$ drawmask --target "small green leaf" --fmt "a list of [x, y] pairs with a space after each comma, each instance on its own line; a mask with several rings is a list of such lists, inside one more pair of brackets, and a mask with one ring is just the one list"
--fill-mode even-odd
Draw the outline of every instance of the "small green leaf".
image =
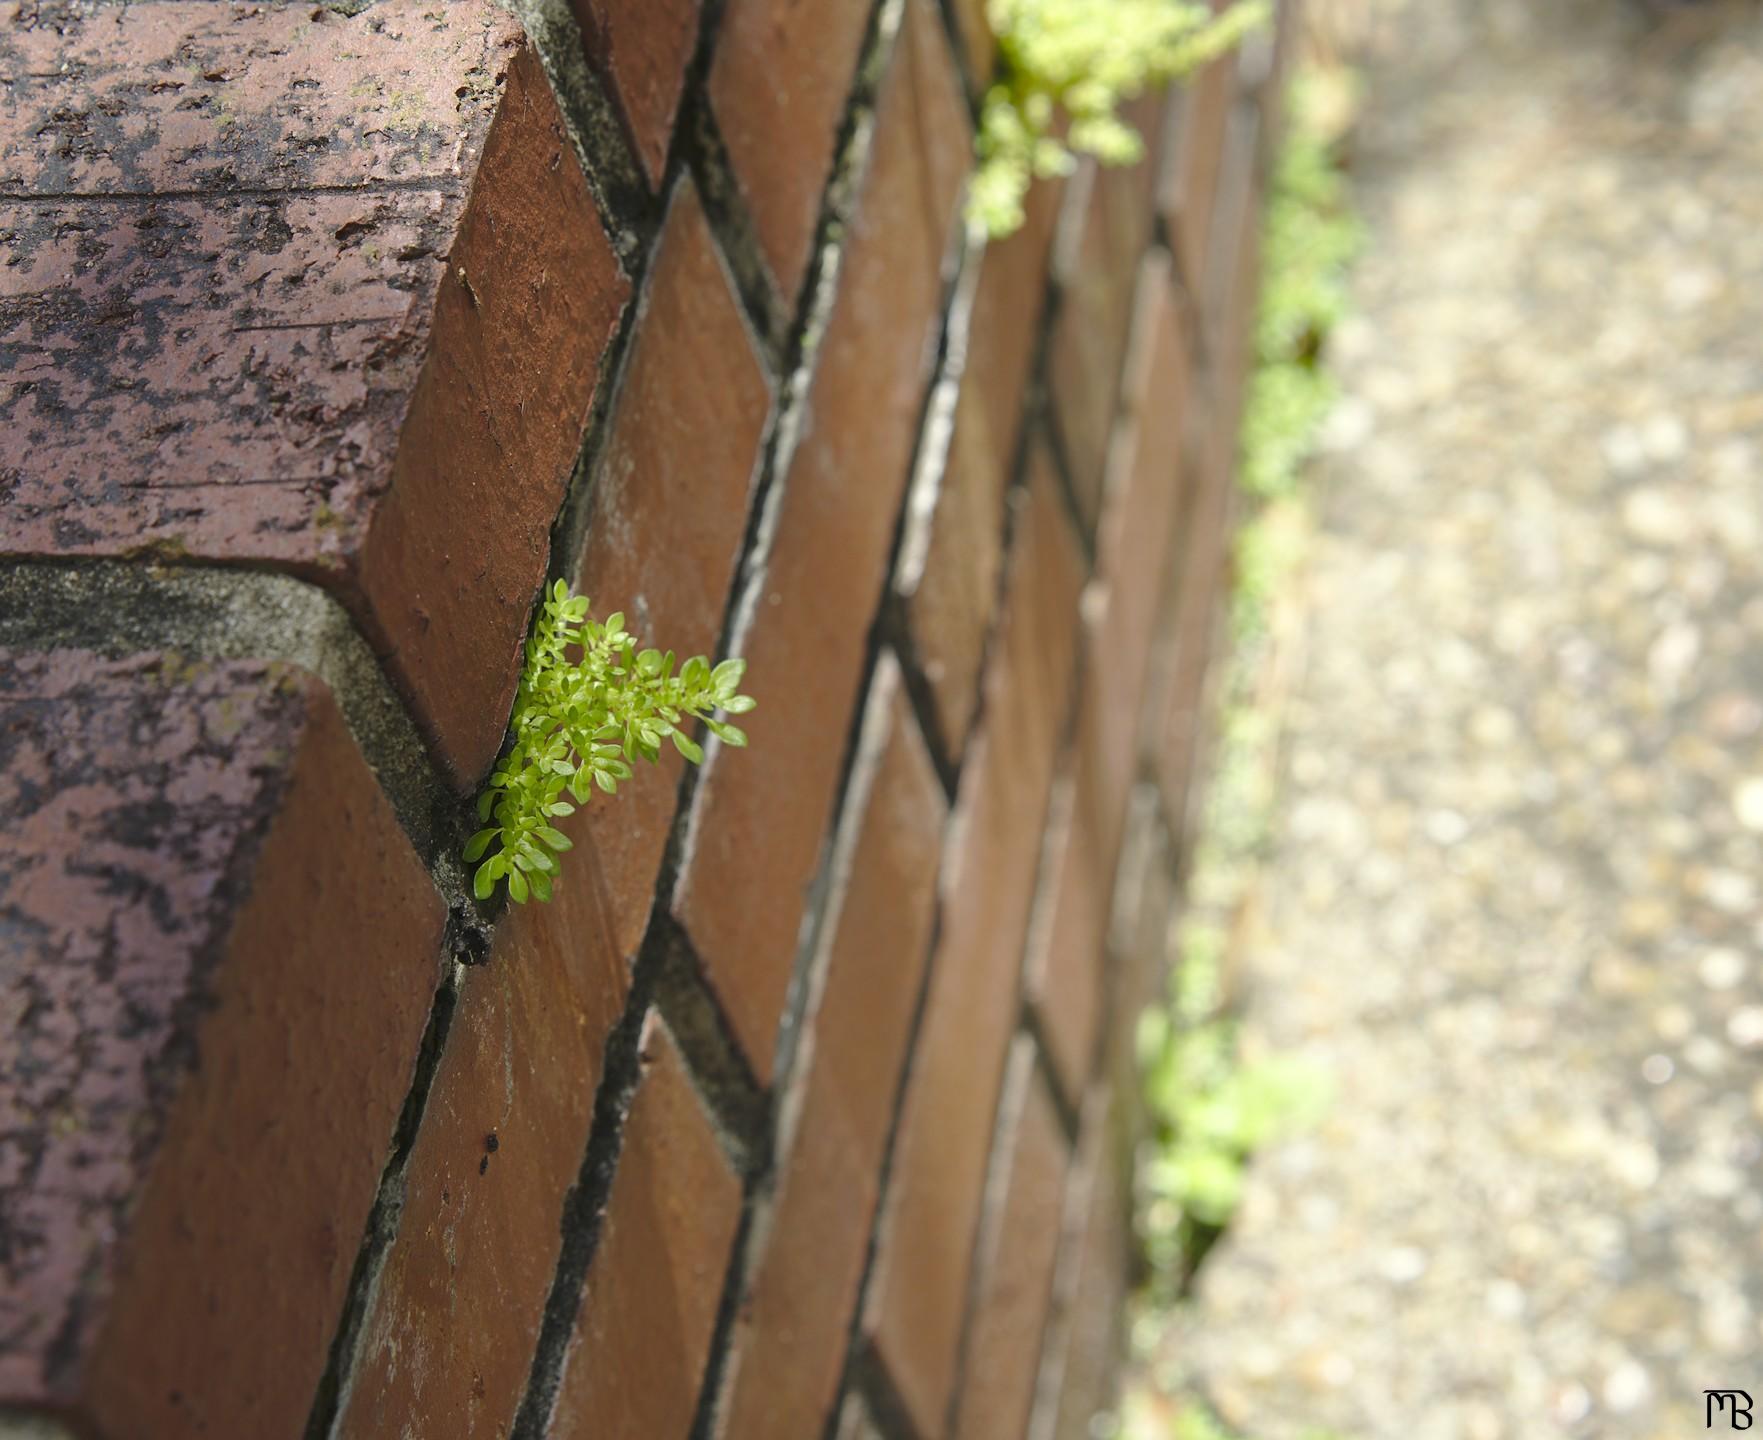
[[745, 748], [747, 744], [747, 736], [739, 727], [717, 720], [711, 720], [706, 722], [709, 727], [725, 744], [735, 748]]
[[702, 745], [679, 727], [703, 720], [730, 744], [746, 743], [739, 729], [709, 718], [721, 704], [740, 714], [753, 703], [736, 692], [745, 665], [736, 659], [714, 667], [702, 654], [682, 662], [674, 651], [645, 646], [626, 630], [622, 611], [595, 622], [587, 598], [573, 593], [566, 582], [552, 581], [542, 592], [543, 601], [524, 647], [524, 667], [518, 683], [508, 748], [476, 802], [481, 828], [463, 847], [469, 862], [483, 861], [473, 873], [474, 894], [491, 899], [497, 882], [506, 878], [513, 902], [550, 899], [560, 855], [573, 847], [568, 837], [551, 822], [570, 816], [597, 788], [613, 795], [638, 756], [655, 763], [662, 740], [669, 737], [687, 760], [702, 763]]
[[740, 714], [749, 712], [755, 708], [756, 704], [752, 697], [737, 694], [728, 697], [721, 702], [719, 708], [730, 714]]

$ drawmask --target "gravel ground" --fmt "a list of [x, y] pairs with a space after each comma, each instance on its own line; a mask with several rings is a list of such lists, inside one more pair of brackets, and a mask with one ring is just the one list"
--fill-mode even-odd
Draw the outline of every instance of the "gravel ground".
[[1249, 1046], [1311, 1055], [1333, 1073], [1336, 1101], [1319, 1129], [1258, 1159], [1240, 1218], [1207, 1265], [1183, 1350], [1195, 1382], [1225, 1420], [1256, 1440], [1297, 1440], [1319, 1427], [1358, 1440], [1683, 1440], [1704, 1430], [1704, 1388], [1744, 1386], [1763, 1404], [1763, 29], [1759, 6], [1700, 7], [1655, 30], [1621, 0], [1421, 0], [1398, 12], [1372, 65], [1353, 167], [1370, 239], [1354, 279], [1357, 309], [1333, 350], [1346, 398], [1328, 428], [1301, 675], [1290, 694], [1275, 847], [1243, 952]]

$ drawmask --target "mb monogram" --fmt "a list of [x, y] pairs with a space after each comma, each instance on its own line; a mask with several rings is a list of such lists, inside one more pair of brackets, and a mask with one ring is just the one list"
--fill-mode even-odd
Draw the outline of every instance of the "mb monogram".
[[1725, 1416], [1728, 1420], [1728, 1428], [1734, 1430], [1747, 1430], [1752, 1428], [1752, 1401], [1748, 1392], [1737, 1389], [1710, 1389], [1705, 1391], [1706, 1403], [1706, 1428], [1714, 1429], [1717, 1416]]

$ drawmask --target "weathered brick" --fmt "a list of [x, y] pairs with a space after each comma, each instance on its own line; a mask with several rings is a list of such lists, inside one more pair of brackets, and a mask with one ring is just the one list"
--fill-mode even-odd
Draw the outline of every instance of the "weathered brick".
[[867, 628], [880, 596], [922, 400], [957, 192], [967, 159], [968, 132], [943, 38], [926, 0], [913, 0], [881, 95], [874, 151], [808, 404], [804, 434], [786, 473], [758, 604], [734, 645], [748, 660], [760, 706], [750, 718], [750, 748], [739, 755], [711, 752], [696, 794], [683, 872], [673, 901], [756, 1073], [769, 1080], [776, 1029], [795, 956], [805, 890], [813, 875], [835, 790], [865, 653]]
[[[680, 762], [669, 748], [663, 765], [641, 767], [612, 804], [596, 799], [561, 825], [574, 842], [552, 904], [512, 910], [498, 933], [490, 965], [468, 977], [421, 1136], [411, 1157], [405, 1218], [381, 1285], [344, 1433], [366, 1437], [396, 1429], [396, 1417], [417, 1410], [415, 1395], [443, 1395], [462, 1435], [500, 1433], [513, 1416], [557, 1258], [562, 1207], [584, 1151], [607, 1033], [623, 1006], [674, 810]], [[597, 473], [580, 578], [603, 612], [622, 608], [635, 629], [693, 653], [713, 646], [742, 533], [768, 393], [690, 183], [676, 191], [651, 269], [645, 310]], [[677, 503], [689, 485], [693, 504]]]
[[1049, 837], [1041, 910], [1027, 967], [1028, 992], [1046, 1027], [1051, 1055], [1068, 1094], [1082, 1093], [1095, 1052], [1109, 906], [1136, 757], [1143, 692], [1178, 508], [1186, 397], [1190, 386], [1185, 346], [1165, 258], [1156, 252], [1142, 266], [1131, 356], [1127, 365], [1129, 405], [1111, 457], [1110, 480], [1097, 536], [1097, 592], [1085, 619], [1086, 674], [1064, 784], [1070, 787], [1062, 818]]
[[612, 0], [570, 0], [581, 24], [590, 58], [610, 82], [626, 126], [652, 185], [661, 180], [684, 81], [684, 72], [696, 43], [700, 9], [699, 0], [648, 0], [637, 7]]
[[804, 6], [797, 0], [731, 0], [721, 22], [708, 81], [710, 100], [772, 274], [787, 303], [795, 301], [807, 270], [812, 241], [871, 6], [854, 0]]
[[1259, 190], [1256, 156], [1259, 135], [1258, 112], [1251, 104], [1237, 103], [1229, 111], [1223, 137], [1223, 167], [1218, 183], [1204, 280], [1205, 310], [1209, 339], [1223, 352], [1230, 352], [1242, 336], [1225, 334], [1252, 305], [1256, 278], [1253, 272], [1258, 260]]
[[1168, 227], [1181, 282], [1191, 294], [1198, 295], [1206, 270], [1206, 255], [1215, 197], [1222, 166], [1225, 126], [1234, 87], [1235, 59], [1228, 54], [1212, 62], [1183, 86], [1174, 140], [1167, 154], [1158, 188], [1158, 207]]
[[[1229, 526], [1233, 499], [1229, 465], [1208, 445], [1196, 470], [1197, 492], [1180, 540], [1184, 555], [1171, 577], [1174, 583], [1166, 609], [1167, 638], [1163, 641], [1161, 701], [1153, 693], [1147, 743], [1171, 824], [1184, 828], [1188, 821], [1191, 789], [1207, 716], [1207, 669], [1214, 647], [1229, 554]], [[1185, 843], [1185, 829], [1177, 837], [1178, 844]]]
[[730, 1251], [740, 1216], [742, 1187], [726, 1161], [668, 1032], [651, 1016], [642, 1043], [645, 1071], [629, 1115], [624, 1142], [548, 1435], [560, 1438], [627, 1434], [649, 1440], [683, 1439], [690, 1427]]
[[1129, 1231], [1127, 1169], [1114, 1132], [1107, 1090], [1097, 1089], [1085, 1104], [1080, 1164], [1089, 1172], [1083, 1183], [1072, 1188], [1077, 1224], [1067, 1226], [1067, 1255], [1060, 1258], [1065, 1304], [1053, 1337], [1051, 1385], [1043, 1385], [1029, 1433], [1031, 1440], [1061, 1440], [1092, 1435], [1092, 1419], [1109, 1405], [1123, 1344]]
[[1100, 589], [1095, 644], [1089, 653], [1097, 658], [1096, 708], [1103, 708], [1110, 739], [1098, 742], [1099, 757], [1110, 762], [1109, 799], [1120, 802], [1131, 770], [1138, 711], [1187, 484], [1186, 448], [1193, 377], [1166, 256], [1155, 251], [1141, 268], [1133, 340], [1127, 367], [1127, 401], [1116, 446], [1111, 454], [1109, 486], [1097, 532], [1097, 578]]
[[962, 773], [954, 832], [962, 838], [944, 877], [945, 900], [926, 1009], [896, 1149], [883, 1241], [862, 1327], [923, 1434], [938, 1431], [948, 1402], [995, 1105], [1017, 1009], [1017, 980], [1055, 749], [1069, 705], [1075, 659], [1075, 624], [1083, 561], [1045, 465], [1035, 465], [1011, 563], [1002, 633], [987, 679], [986, 716]]
[[897, 581], [917, 655], [931, 684], [941, 734], [953, 760], [960, 757], [978, 694], [978, 680], [986, 636], [992, 622], [1003, 561], [1003, 511], [1046, 286], [1048, 253], [1063, 186], [1043, 181], [1030, 189], [1025, 226], [983, 253], [969, 320], [966, 365], [961, 379], [946, 462], [929, 516], [911, 516]]
[[1142, 171], [1150, 162], [1121, 171], [1086, 163], [1068, 189], [1066, 204], [1079, 207], [1078, 216], [1066, 219], [1068, 253], [1060, 260], [1064, 284], [1049, 343], [1047, 375], [1051, 406], [1066, 453], [1079, 508], [1088, 526], [1096, 523], [1132, 313], [1137, 261], [1149, 238], [1148, 211], [1139, 201]]
[[1121, 959], [1120, 1028], [1123, 1036], [1130, 1036], [1140, 1010], [1162, 993], [1168, 969], [1169, 920], [1175, 902], [1173, 855], [1169, 836], [1161, 822], [1156, 787], [1147, 784], [1136, 787], [1129, 808], [1128, 833], [1115, 886], [1115, 900], [1109, 944]]
[[505, 1436], [520, 1399], [558, 1258], [564, 1202], [584, 1155], [607, 1038], [628, 992], [629, 975], [594, 889], [572, 872], [559, 881], [551, 904], [513, 907], [496, 932], [488, 964], [468, 971], [406, 1174], [404, 1206], [366, 1324], [339, 1435], [354, 1440], [396, 1434], [412, 1415], [446, 1416], [449, 1435]]
[[[683, 179], [675, 190], [650, 272], [643, 312], [594, 479], [592, 506], [577, 582], [602, 615], [621, 609], [635, 632], [685, 656], [714, 650], [746, 524], [769, 399], [768, 388], [691, 182]], [[586, 806], [585, 843], [569, 855], [570, 880], [596, 887], [619, 953], [633, 956], [650, 918], [656, 874], [676, 807], [681, 760], [669, 745], [656, 766], [640, 766], [612, 803]]]
[[763, 1250], [742, 1303], [721, 1432], [729, 1440], [820, 1435], [836, 1400], [847, 1338], [877, 1197], [881, 1161], [908, 1032], [928, 952], [945, 804], [936, 775], [905, 700], [896, 663], [884, 655], [867, 707], [858, 765], [837, 851], [843, 892], [830, 915], [821, 958], [824, 972], [788, 1108], [800, 1107], [773, 1195], [760, 1216]]
[[[13, 103], [0, 120], [0, 224], [9, 263], [0, 270], [0, 362], [20, 380], [0, 403], [0, 471], [10, 499], [6, 554], [165, 554], [276, 566], [327, 583], [372, 632], [451, 769], [473, 779], [499, 743], [530, 598], [542, 571], [548, 527], [576, 456], [600, 353], [615, 325], [626, 289], [540, 70], [511, 16], [484, 0], [434, 7], [417, 0], [389, 0], [352, 19], [321, 9], [176, 3], [59, 12], [59, 24], [9, 26], [0, 53]], [[459, 534], [478, 542], [464, 559]]]
[[1056, 787], [1043, 854], [1041, 885], [1025, 963], [1025, 988], [1040, 1018], [1052, 1065], [1067, 1096], [1081, 1094], [1091, 1069], [1100, 1010], [1107, 916], [1112, 892], [1112, 870], [1100, 801], [1097, 766], [1076, 746]]
[[954, 7], [957, 26], [968, 74], [976, 88], [983, 93], [995, 69], [997, 41], [989, 20], [985, 0], [957, 0]]
[[[98, 1437], [298, 1433], [320, 1376], [433, 996], [444, 909], [322, 684], [284, 666], [252, 663], [194, 666], [169, 654], [114, 661], [66, 651], [0, 658], [0, 907], [12, 919], [0, 962], [7, 1024], [0, 1028], [8, 1133], [0, 1143], [0, 1225], [8, 1235], [0, 1296], [0, 1409], [51, 1409]], [[264, 1256], [277, 1256], [275, 1286], [262, 1284]]]
[[506, 94], [487, 139], [470, 201], [448, 255], [450, 279], [438, 289], [429, 354], [405, 416], [388, 491], [363, 555], [362, 585], [391, 665], [434, 734], [438, 754], [466, 785], [485, 769], [499, 747], [518, 676], [521, 644], [533, 597], [545, 571], [550, 527], [577, 459], [600, 364], [629, 291], [604, 232], [534, 52], [523, 49], [509, 66]]
[[980, 1283], [955, 1410], [953, 1435], [978, 1440], [1023, 1436], [1030, 1418], [1049, 1303], [1060, 1227], [1068, 1149], [1053, 1101], [1035, 1067], [1033, 1041], [1020, 1035], [1012, 1052], [1003, 1108], [1007, 1123], [1001, 1154], [1004, 1164], [995, 1232]]

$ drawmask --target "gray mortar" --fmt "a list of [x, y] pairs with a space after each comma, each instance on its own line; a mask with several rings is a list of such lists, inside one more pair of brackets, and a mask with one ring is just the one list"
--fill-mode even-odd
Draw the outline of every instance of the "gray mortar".
[[417, 852], [433, 864], [438, 812], [458, 806], [459, 800], [431, 762], [419, 734], [349, 616], [336, 601], [315, 586], [273, 573], [198, 567], [172, 567], [103, 560], [54, 563], [18, 563], [0, 570], [0, 644], [19, 649], [79, 648], [113, 658], [149, 651], [173, 651], [208, 661], [273, 660], [296, 666], [324, 680]]
[[563, 120], [616, 252], [627, 265], [646, 248], [653, 225], [653, 209], [646, 177], [628, 141], [615, 104], [588, 62], [585, 38], [567, 0], [498, 0], [521, 24], [540, 59], [556, 97]]

